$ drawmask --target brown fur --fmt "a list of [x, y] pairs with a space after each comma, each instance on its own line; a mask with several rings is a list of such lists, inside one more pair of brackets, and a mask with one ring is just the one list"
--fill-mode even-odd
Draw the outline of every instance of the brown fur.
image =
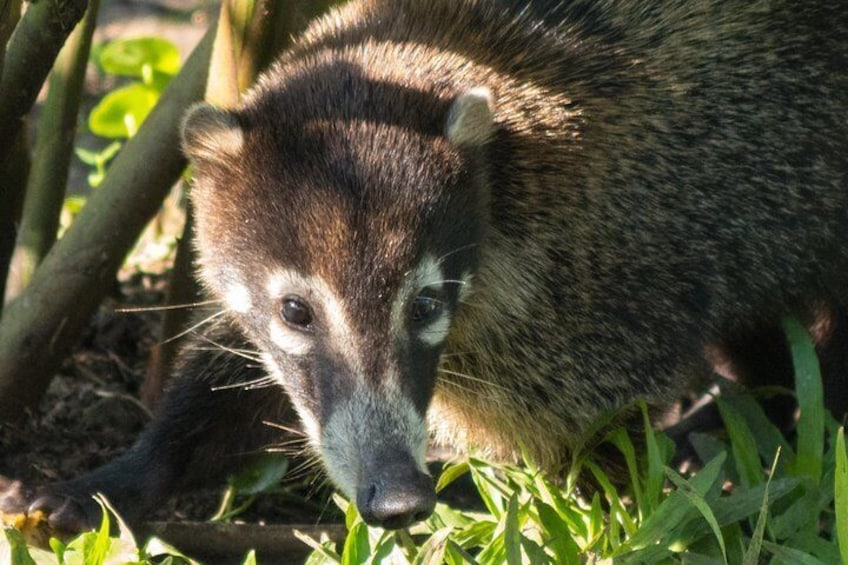
[[[845, 300], [846, 160], [846, 17], [838, 7], [797, 7], [790, 2], [623, 2], [569, 3], [547, 19], [563, 18], [563, 25], [540, 32], [533, 11], [510, 17], [488, 2], [392, 1], [353, 2], [314, 25], [262, 80], [244, 112], [264, 107], [255, 100], [276, 99], [274, 113], [257, 119], [270, 132], [310, 146], [304, 135], [349, 135], [355, 144], [366, 136], [355, 128], [377, 128], [407, 147], [419, 143], [414, 135], [438, 136], [449, 103], [468, 89], [485, 85], [494, 94], [496, 131], [475, 174], [484, 176], [489, 187], [489, 210], [467, 210], [490, 217], [470, 298], [460, 311], [446, 349], [430, 416], [439, 440], [462, 446], [477, 445], [498, 456], [514, 456], [520, 444], [545, 465], [559, 463], [598, 414], [639, 397], [661, 407], [676, 397], [695, 374], [705, 373], [704, 347], [754, 333], [793, 311], [806, 316], [814, 299], [837, 303]], [[244, 201], [258, 201], [253, 245], [268, 246], [262, 232], [280, 197], [250, 187], [206, 197], [199, 187], [200, 248], [228, 258], [218, 240], [245, 211]], [[309, 218], [320, 216], [310, 236], [299, 234], [312, 257], [340, 257], [351, 236], [343, 210], [313, 195], [295, 198], [306, 220], [287, 229], [309, 231]], [[237, 168], [241, 177], [277, 175], [276, 159], [309, 162], [308, 154], [267, 155], [271, 142], [259, 136]], [[424, 183], [440, 169], [424, 163], [412, 178]], [[394, 228], [422, 229], [414, 218], [398, 215]], [[357, 158], [367, 161], [385, 158], [364, 147]], [[376, 261], [397, 260], [391, 248], [376, 253]], [[332, 280], [338, 262], [325, 260], [322, 267]], [[383, 230], [384, 244], [394, 240]]]

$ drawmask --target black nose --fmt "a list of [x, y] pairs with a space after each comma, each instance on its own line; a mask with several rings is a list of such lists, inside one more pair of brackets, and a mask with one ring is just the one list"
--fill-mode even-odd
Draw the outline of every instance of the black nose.
[[363, 519], [368, 525], [382, 527], [386, 529], [401, 529], [429, 517], [435, 507], [436, 497], [432, 478], [411, 465], [392, 465], [381, 468], [374, 476], [366, 478], [365, 486], [360, 487], [357, 491], [357, 507]]

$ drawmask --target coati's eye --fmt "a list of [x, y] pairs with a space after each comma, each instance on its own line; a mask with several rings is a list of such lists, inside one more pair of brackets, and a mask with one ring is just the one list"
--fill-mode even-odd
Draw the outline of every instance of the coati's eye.
[[283, 299], [281, 305], [280, 314], [284, 321], [293, 326], [304, 328], [309, 326], [313, 319], [312, 313], [307, 303], [297, 296], [288, 296]]
[[433, 297], [422, 295], [418, 295], [413, 301], [411, 307], [411, 318], [414, 323], [419, 323], [426, 322], [435, 318], [442, 312], [443, 306], [443, 302]]

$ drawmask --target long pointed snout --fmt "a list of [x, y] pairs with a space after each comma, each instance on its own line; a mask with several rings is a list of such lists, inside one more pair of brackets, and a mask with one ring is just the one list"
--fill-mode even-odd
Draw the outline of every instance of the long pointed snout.
[[388, 529], [399, 529], [407, 527], [430, 516], [436, 504], [436, 497], [433, 479], [420, 471], [414, 461], [409, 457], [395, 457], [391, 453], [374, 461], [363, 477], [364, 481], [357, 487], [356, 498], [356, 505], [363, 519], [367, 524]]
[[398, 387], [378, 387], [358, 386], [349, 394], [338, 400], [321, 433], [321, 454], [330, 478], [350, 498], [354, 500], [361, 515], [367, 524], [390, 529], [403, 528], [428, 517], [435, 507], [436, 499], [433, 479], [426, 473], [425, 458], [427, 435], [423, 415], [418, 412], [412, 402], [399, 392]]

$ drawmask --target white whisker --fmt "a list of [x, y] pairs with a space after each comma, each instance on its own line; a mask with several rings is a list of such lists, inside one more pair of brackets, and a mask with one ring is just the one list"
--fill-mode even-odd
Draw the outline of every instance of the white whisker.
[[456, 248], [444, 254], [436, 260], [436, 265], [441, 265], [444, 261], [446, 259], [452, 255], [460, 252], [464, 250], [472, 248], [477, 246], [478, 244], [474, 243], [470, 243]]
[[477, 377], [474, 377], [470, 375], [442, 368], [438, 368], [437, 372], [444, 374], [457, 377], [468, 380], [472, 382], [483, 384], [488, 387], [498, 388], [504, 391], [509, 392], [508, 388], [491, 381]]
[[211, 315], [197, 323], [191, 326], [185, 330], [161, 342], [162, 344], [166, 344], [178, 339], [188, 334], [193, 332], [197, 329], [210, 322], [226, 314], [229, 310], [223, 310]]
[[[196, 334], [199, 338], [214, 346], [218, 349], [257, 363], [262, 363], [261, 352], [254, 350], [235, 348], [231, 348], [220, 343], [219, 343], [207, 336], [202, 334]], [[199, 347], [198, 350], [202, 350]]]
[[249, 381], [233, 383], [211, 387], [210, 388], [211, 391], [216, 391], [236, 389], [252, 390], [255, 389], [262, 388], [276, 384], [272, 376], [264, 376], [263, 377]]
[[114, 312], [121, 313], [130, 313], [149, 312], [185, 309], [221, 303], [221, 300], [208, 300], [199, 302], [174, 305], [142, 307], [124, 307], [116, 308]]
[[468, 283], [462, 280], [444, 279], [440, 279], [442, 280], [437, 280], [428, 282], [423, 288], [436, 287], [440, 286], [446, 283], [451, 284], [465, 285]]

